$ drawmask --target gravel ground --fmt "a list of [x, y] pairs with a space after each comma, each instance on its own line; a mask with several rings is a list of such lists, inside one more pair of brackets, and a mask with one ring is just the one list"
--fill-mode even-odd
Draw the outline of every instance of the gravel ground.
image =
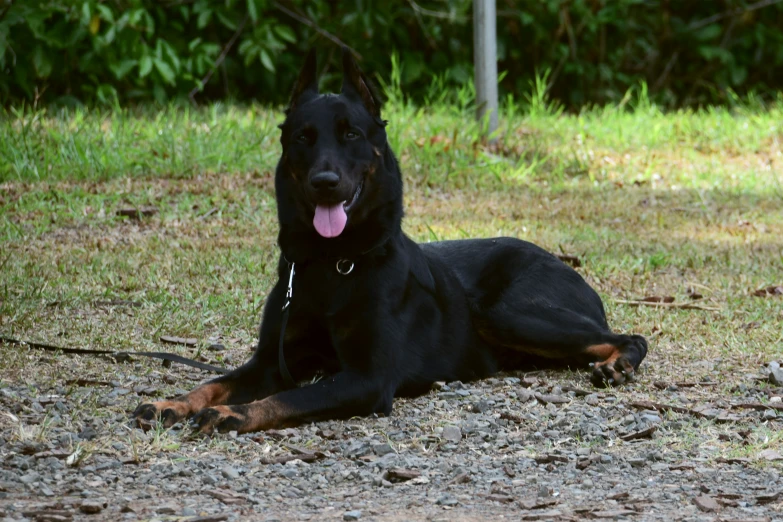
[[767, 443], [783, 425], [779, 387], [761, 382], [774, 367], [735, 377], [741, 383], [726, 391], [719, 365], [700, 369], [700, 378], [680, 383], [652, 381], [642, 373], [638, 382], [618, 390], [590, 389], [586, 372], [550, 371], [507, 374], [475, 383], [438, 383], [429, 395], [396, 402], [392, 417], [327, 422], [248, 435], [195, 436], [187, 426], [145, 433], [129, 424], [129, 411], [150, 396], [172, 396], [209, 377], [182, 367], [161, 368], [156, 362], [138, 361], [122, 364], [18, 349], [0, 383], [0, 515], [3, 520], [182, 520], [475, 520], [479, 519], [548, 520], [614, 519], [655, 520], [783, 520], [783, 488], [780, 452]]

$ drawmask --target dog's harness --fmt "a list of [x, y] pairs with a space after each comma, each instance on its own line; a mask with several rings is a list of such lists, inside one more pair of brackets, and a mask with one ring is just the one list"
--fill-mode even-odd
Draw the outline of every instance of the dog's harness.
[[[282, 319], [278, 350], [278, 365], [280, 373], [285, 383], [288, 388], [295, 388], [298, 387], [286, 365], [284, 353], [284, 341], [285, 333], [289, 316], [291, 300], [293, 295], [293, 281], [295, 273], [295, 262], [288, 262], [290, 268], [288, 281], [288, 285], [284, 303], [282, 309]], [[335, 268], [337, 272], [342, 275], [349, 275], [353, 270], [356, 264], [352, 261], [347, 259], [341, 259], [336, 262]]]
[[[285, 383], [288, 388], [294, 388], [298, 387], [286, 365], [284, 353], [284, 340], [290, 309], [291, 300], [293, 295], [293, 283], [295, 272], [295, 262], [290, 262], [283, 255], [283, 259], [289, 264], [289, 274], [287, 290], [284, 303], [282, 307], [282, 313], [281, 330], [278, 348], [278, 365], [279, 371]], [[336, 262], [335, 269], [341, 275], [346, 276], [352, 273], [355, 267], [355, 262], [346, 258], [341, 258]], [[391, 236], [386, 236], [382, 241], [371, 248], [359, 254], [360, 257], [368, 254], [374, 250], [383, 246], [388, 242]]]

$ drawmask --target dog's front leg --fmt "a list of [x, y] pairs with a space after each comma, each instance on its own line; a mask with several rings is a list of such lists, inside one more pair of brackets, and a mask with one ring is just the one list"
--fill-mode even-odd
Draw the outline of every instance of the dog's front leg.
[[227, 374], [202, 384], [187, 394], [168, 400], [141, 403], [132, 414], [138, 426], [146, 429], [153, 426], [158, 420], [165, 429], [206, 408], [220, 405], [249, 403], [272, 395], [285, 388], [285, 383], [279, 371], [277, 362], [278, 356], [277, 345], [280, 334], [280, 305], [283, 301], [285, 286], [279, 283], [270, 294], [269, 303], [265, 310], [257, 348], [251, 360]]
[[377, 413], [390, 414], [395, 389], [390, 385], [383, 385], [379, 379], [351, 372], [340, 372], [315, 383], [298, 388], [281, 392], [261, 400], [247, 404], [218, 406], [203, 409], [194, 416], [192, 422], [203, 433], [236, 431], [242, 433], [296, 425], [306, 422], [366, 415]]

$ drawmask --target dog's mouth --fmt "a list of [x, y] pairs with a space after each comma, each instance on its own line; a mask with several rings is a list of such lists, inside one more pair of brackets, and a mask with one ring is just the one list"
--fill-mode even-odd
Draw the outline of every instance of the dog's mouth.
[[343, 231], [347, 223], [348, 214], [358, 199], [362, 190], [363, 183], [359, 183], [350, 200], [346, 200], [334, 205], [317, 204], [315, 210], [313, 224], [316, 230], [322, 237], [329, 238], [333, 238], [339, 236]]

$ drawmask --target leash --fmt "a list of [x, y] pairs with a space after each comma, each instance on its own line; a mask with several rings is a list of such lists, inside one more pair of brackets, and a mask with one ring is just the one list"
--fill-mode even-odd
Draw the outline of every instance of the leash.
[[[26, 346], [40, 350], [78, 355], [105, 355], [113, 358], [119, 362], [127, 359], [132, 356], [138, 356], [159, 359], [163, 361], [175, 362], [195, 368], [220, 374], [227, 374], [232, 370], [204, 363], [175, 354], [166, 352], [148, 352], [103, 350], [63, 347], [49, 344], [30, 341], [25, 341], [0, 335], [0, 344], [19, 346]], [[293, 280], [295, 273], [295, 263], [290, 263], [290, 270], [287, 291], [282, 309], [283, 314], [278, 352], [278, 362], [279, 370], [287, 386], [291, 388], [298, 387], [286, 365], [284, 354], [284, 338], [289, 316], [291, 300], [293, 295]], [[336, 264], [336, 271], [342, 275], [349, 275], [355, 267], [355, 263], [347, 259], [339, 259]], [[385, 243], [386, 237], [381, 244]]]
[[0, 336], [0, 344], [23, 346], [54, 352], [59, 351], [65, 353], [79, 355], [106, 355], [111, 357], [118, 361], [126, 360], [131, 356], [140, 356], [159, 359], [164, 361], [177, 362], [191, 367], [221, 374], [230, 373], [229, 369], [219, 367], [204, 363], [175, 354], [164, 352], [133, 352], [106, 350], [99, 350], [62, 347], [49, 344], [20, 340], [4, 336]]

